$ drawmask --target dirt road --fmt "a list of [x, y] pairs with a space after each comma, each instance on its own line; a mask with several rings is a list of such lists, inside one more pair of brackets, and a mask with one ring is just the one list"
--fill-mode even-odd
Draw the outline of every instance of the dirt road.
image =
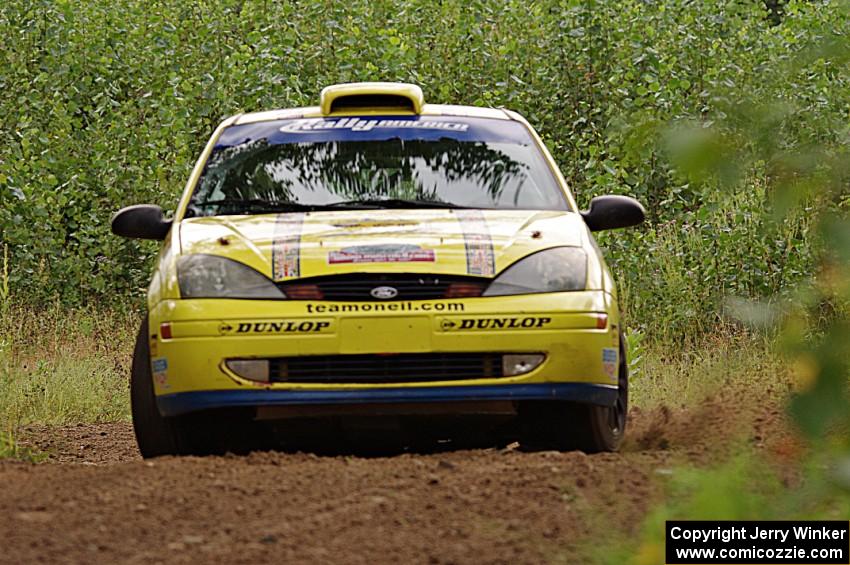
[[389, 457], [323, 456], [269, 452], [240, 457], [170, 458], [142, 461], [137, 455], [129, 423], [25, 429], [23, 441], [52, 455], [41, 464], [0, 461], [0, 563], [327, 563], [588, 563], [610, 537], [600, 532], [634, 532], [679, 462], [708, 463], [730, 447], [730, 429], [746, 429], [745, 441], [761, 443], [780, 419], [778, 410], [766, 407], [741, 414], [718, 398], [691, 410], [634, 412], [627, 446], [621, 454], [523, 452], [513, 448], [454, 451], [432, 454], [402, 454]]

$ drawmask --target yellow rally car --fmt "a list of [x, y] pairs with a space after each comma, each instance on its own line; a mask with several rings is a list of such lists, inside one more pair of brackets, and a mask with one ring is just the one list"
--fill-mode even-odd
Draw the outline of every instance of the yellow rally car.
[[590, 231], [636, 225], [645, 218], [642, 206], [627, 196], [595, 197], [588, 211], [580, 212], [556, 164], [530, 125], [519, 114], [501, 109], [425, 104], [419, 87], [391, 82], [335, 85], [322, 90], [320, 106], [236, 115], [217, 127], [194, 168], [172, 220], [158, 206], [138, 205], [122, 209], [111, 221], [115, 235], [164, 241], [147, 295], [148, 316], [141, 325], [130, 379], [134, 427], [142, 456], [240, 451], [270, 440], [289, 446], [314, 433], [337, 439], [375, 426], [391, 428], [411, 446], [471, 435], [565, 449], [616, 450], [627, 419], [628, 381], [615, 285]]

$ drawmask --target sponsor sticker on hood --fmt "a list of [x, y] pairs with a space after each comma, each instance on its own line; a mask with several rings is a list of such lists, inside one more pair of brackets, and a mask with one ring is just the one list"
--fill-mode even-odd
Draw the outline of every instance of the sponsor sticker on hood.
[[272, 260], [273, 280], [279, 281], [300, 276], [300, 244], [301, 232], [304, 219], [304, 213], [293, 213], [289, 214], [279, 214], [276, 219], [272, 247]]
[[495, 272], [495, 261], [492, 241], [485, 217], [480, 210], [457, 210], [457, 217], [463, 233], [467, 264], [467, 272], [472, 275], [492, 276]]
[[435, 262], [437, 253], [432, 249], [425, 249], [417, 245], [403, 244], [387, 244], [385, 245], [353, 246], [329, 252], [328, 259], [328, 264], [353, 263], [385, 263], [408, 262]]

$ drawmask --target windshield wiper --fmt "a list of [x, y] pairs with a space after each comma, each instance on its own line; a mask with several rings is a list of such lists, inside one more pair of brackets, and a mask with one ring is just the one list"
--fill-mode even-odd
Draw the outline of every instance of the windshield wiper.
[[228, 198], [189, 204], [193, 209], [202, 209], [215, 206], [218, 214], [223, 207], [227, 212], [240, 214], [251, 213], [294, 212], [305, 212], [356, 209], [405, 209], [416, 208], [439, 209], [463, 209], [468, 207], [443, 202], [422, 200], [388, 199], [370, 199], [343, 201], [325, 204], [304, 204], [292, 202], [255, 199]]
[[255, 212], [260, 211], [302, 211], [311, 209], [311, 207], [306, 205], [291, 202], [266, 200], [262, 199], [250, 199], [224, 198], [226, 199], [211, 200], [203, 202], [193, 202], [191, 205], [198, 208], [217, 207]]
[[246, 213], [317, 211], [339, 209], [376, 209], [378, 206], [360, 205], [356, 202], [346, 203], [337, 203], [325, 205], [321, 204], [303, 204], [294, 202], [257, 199], [235, 199], [229, 198], [190, 204], [197, 208], [204, 208], [214, 206]]
[[326, 206], [333, 208], [338, 208], [364, 206], [379, 208], [390, 208], [394, 209], [417, 208], [452, 209], [465, 209], [470, 207], [439, 201], [397, 199], [365, 199], [361, 200], [353, 200], [333, 203]]

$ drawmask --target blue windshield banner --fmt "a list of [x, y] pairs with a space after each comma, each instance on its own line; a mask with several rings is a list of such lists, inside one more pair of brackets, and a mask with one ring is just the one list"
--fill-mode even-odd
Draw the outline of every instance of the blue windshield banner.
[[261, 140], [273, 145], [282, 144], [321, 142], [376, 141], [398, 139], [406, 141], [411, 140], [434, 141], [446, 138], [458, 141], [508, 143], [525, 145], [531, 142], [530, 134], [521, 123], [509, 120], [445, 116], [353, 116], [336, 118], [310, 118], [277, 120], [232, 126], [224, 130], [216, 144], [215, 149], [230, 147]]

